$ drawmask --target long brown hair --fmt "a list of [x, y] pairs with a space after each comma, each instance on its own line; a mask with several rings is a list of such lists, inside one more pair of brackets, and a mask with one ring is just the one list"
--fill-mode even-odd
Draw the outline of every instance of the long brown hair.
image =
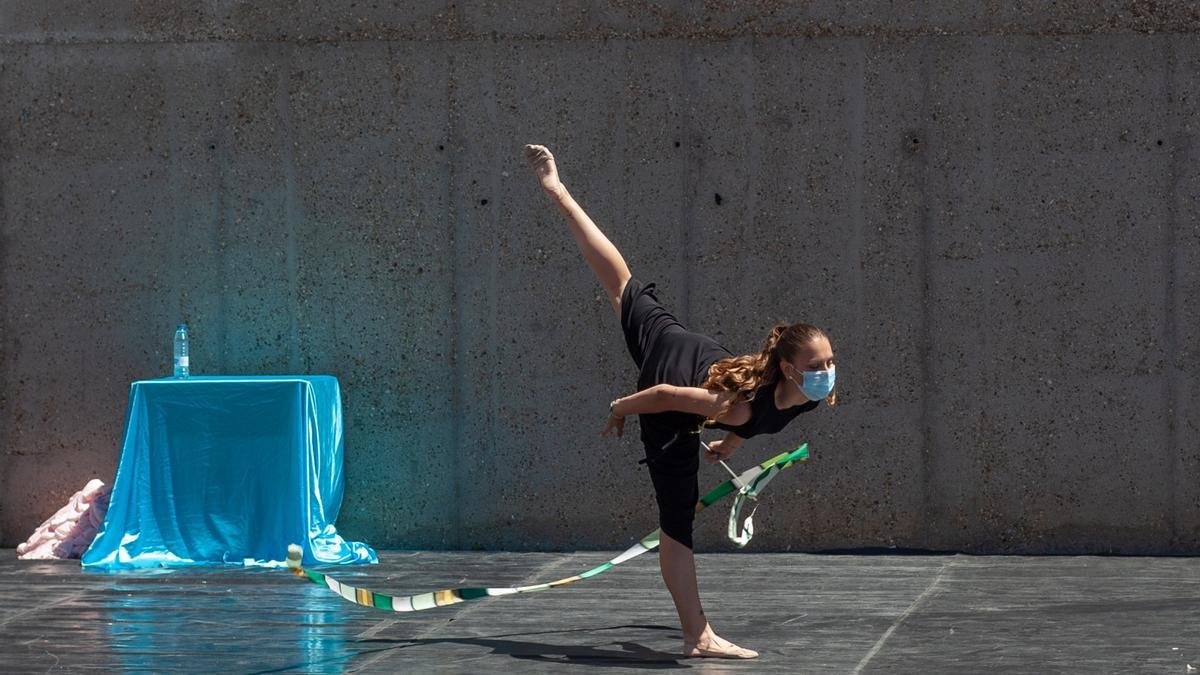
[[[829, 338], [821, 329], [806, 323], [789, 324], [781, 322], [773, 326], [763, 345], [761, 352], [755, 355], [744, 355], [718, 360], [710, 366], [708, 375], [702, 386], [711, 391], [734, 392], [738, 395], [731, 398], [714, 418], [705, 421], [706, 424], [727, 413], [732, 406], [739, 401], [749, 400], [761, 385], [776, 382], [781, 375], [780, 360], [789, 360], [804, 350], [811, 341], [819, 337]], [[836, 405], [837, 396], [834, 390], [826, 399], [827, 405]]]

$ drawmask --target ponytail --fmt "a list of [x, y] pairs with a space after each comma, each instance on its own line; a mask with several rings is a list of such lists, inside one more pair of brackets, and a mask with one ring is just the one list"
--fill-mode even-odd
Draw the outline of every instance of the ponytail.
[[[736, 402], [752, 400], [756, 390], [764, 384], [776, 382], [781, 375], [780, 363], [785, 358], [790, 358], [801, 351], [810, 341], [818, 337], [828, 337], [819, 328], [805, 323], [788, 324], [779, 321], [771, 329], [764, 341], [762, 349], [758, 354], [738, 356], [719, 360], [712, 364], [702, 386], [710, 391], [731, 392], [737, 394], [724, 404], [718, 414], [703, 423], [708, 424], [727, 413]], [[831, 392], [826, 400], [829, 405], [836, 405], [836, 392]]]

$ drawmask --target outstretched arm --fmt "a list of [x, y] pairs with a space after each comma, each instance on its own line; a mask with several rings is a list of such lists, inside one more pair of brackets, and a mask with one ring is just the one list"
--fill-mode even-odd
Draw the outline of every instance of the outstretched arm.
[[[731, 392], [713, 392], [700, 387], [688, 387], [665, 384], [659, 384], [615, 401], [613, 407], [613, 413], [618, 416], [675, 411], [700, 415], [712, 419], [735, 394]], [[748, 419], [749, 413], [749, 405], [739, 401], [726, 414], [717, 419], [723, 422], [735, 425], [746, 422], [737, 418], [744, 416]]]

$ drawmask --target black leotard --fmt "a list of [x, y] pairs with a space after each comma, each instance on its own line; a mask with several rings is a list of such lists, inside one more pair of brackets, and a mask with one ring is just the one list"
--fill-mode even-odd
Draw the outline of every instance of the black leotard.
[[730, 431], [742, 438], [746, 438], [765, 433], [777, 433], [799, 414], [813, 410], [820, 404], [816, 401], [810, 401], [781, 410], [775, 406], [774, 393], [778, 380], [758, 386], [749, 402], [751, 409], [751, 417], [745, 424], [735, 426], [716, 422], [711, 423], [706, 427]]
[[[700, 387], [707, 378], [709, 368], [715, 361], [734, 356], [731, 352], [708, 336], [687, 330], [658, 300], [654, 293], [655, 283], [646, 284], [631, 278], [627, 283], [621, 297], [621, 324], [629, 351], [639, 369], [638, 391], [660, 384]], [[639, 415], [640, 431], [660, 513], [660, 527], [663, 533], [691, 548], [695, 504], [698, 500], [699, 436], [696, 432], [705, 418], [699, 415], [673, 411]], [[716, 424], [715, 428], [727, 429], [745, 438], [758, 434], [779, 432], [794, 416], [817, 407], [815, 401], [781, 411], [774, 407], [773, 383], [759, 388], [752, 402], [752, 417], [747, 423], [736, 427]]]

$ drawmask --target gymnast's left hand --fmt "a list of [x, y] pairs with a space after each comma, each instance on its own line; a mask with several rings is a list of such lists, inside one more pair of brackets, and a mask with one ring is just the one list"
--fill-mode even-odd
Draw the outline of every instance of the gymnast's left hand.
[[625, 421], [625, 417], [610, 416], [604, 429], [601, 433], [602, 436], [607, 436], [610, 431], [615, 431], [617, 437], [622, 437]]

